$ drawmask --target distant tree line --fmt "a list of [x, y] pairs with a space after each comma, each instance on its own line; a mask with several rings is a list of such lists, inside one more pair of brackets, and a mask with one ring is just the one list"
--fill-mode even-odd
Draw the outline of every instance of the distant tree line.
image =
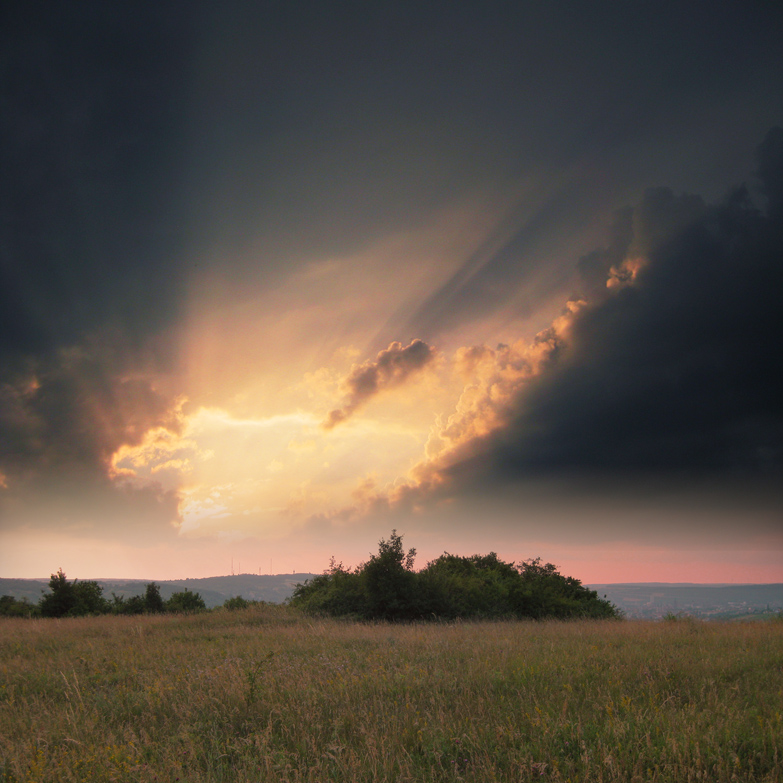
[[111, 600], [103, 595], [103, 587], [96, 581], [68, 580], [61, 569], [56, 574], [52, 574], [48, 584], [49, 592], [44, 593], [36, 605], [24, 598], [17, 599], [9, 595], [0, 596], [0, 615], [24, 617], [74, 617], [105, 614], [127, 615], [194, 612], [206, 610], [206, 605], [199, 593], [187, 590], [176, 592], [167, 600], [162, 599], [159, 586], [154, 582], [146, 584], [144, 594], [127, 597], [111, 594]]
[[[458, 556], [445, 553], [418, 572], [414, 570], [415, 549], [404, 550], [402, 537], [393, 530], [389, 540], [380, 540], [378, 553], [352, 571], [333, 559], [325, 572], [297, 586], [288, 603], [309, 614], [382, 621], [527, 618], [616, 618], [622, 615], [615, 606], [574, 578], [561, 575], [554, 565], [535, 559], [518, 563], [502, 561], [494, 552], [487, 555]], [[0, 597], [0, 615], [35, 617], [73, 617], [104, 614], [128, 615], [197, 612], [207, 610], [201, 595], [185, 589], [164, 600], [156, 583], [148, 583], [143, 594], [125, 598], [112, 593], [110, 600], [104, 596], [102, 586], [96, 581], [71, 580], [60, 570], [49, 579], [48, 590], [36, 604], [7, 595]], [[245, 609], [258, 603], [236, 596], [226, 600], [221, 608], [229, 610]]]
[[379, 541], [379, 552], [352, 571], [333, 559], [327, 571], [296, 587], [289, 603], [309, 613], [358, 619], [400, 621], [429, 619], [492, 618], [617, 618], [621, 614], [616, 607], [573, 577], [562, 576], [551, 563], [542, 564], [539, 558], [518, 564], [503, 561], [495, 553], [463, 557], [445, 553], [418, 572], [413, 570], [416, 549], [404, 550], [401, 536], [393, 530], [390, 539]]

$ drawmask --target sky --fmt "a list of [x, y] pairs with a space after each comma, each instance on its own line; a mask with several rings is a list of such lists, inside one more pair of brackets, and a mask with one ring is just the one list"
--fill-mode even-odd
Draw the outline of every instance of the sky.
[[771, 2], [440, 2], [74, 3], [54, 1], [4, 7], [0, 38], [0, 576], [44, 578], [61, 567], [69, 577], [174, 579], [235, 573], [321, 572], [332, 558], [359, 566], [394, 529], [416, 550], [418, 567], [441, 554], [495, 553], [509, 561], [539, 557], [584, 582], [783, 582], [783, 310], [778, 299], [783, 288], [783, 13]]

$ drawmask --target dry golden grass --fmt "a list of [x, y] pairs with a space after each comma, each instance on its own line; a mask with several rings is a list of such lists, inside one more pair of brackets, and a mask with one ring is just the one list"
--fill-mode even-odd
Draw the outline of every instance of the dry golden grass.
[[181, 617], [105, 617], [65, 620], [0, 620], [0, 781], [242, 781], [783, 781], [783, 623], [728, 624], [616, 622], [502, 623], [390, 626], [308, 620], [281, 606]]

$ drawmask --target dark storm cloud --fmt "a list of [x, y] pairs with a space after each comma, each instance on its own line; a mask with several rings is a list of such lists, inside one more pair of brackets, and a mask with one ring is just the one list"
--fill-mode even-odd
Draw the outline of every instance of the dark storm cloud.
[[455, 475], [518, 479], [543, 474], [580, 474], [615, 478], [632, 474], [647, 475], [774, 478], [783, 475], [783, 356], [775, 344], [783, 332], [780, 292], [783, 288], [783, 224], [779, 210], [783, 129], [772, 130], [761, 147], [758, 173], [770, 206], [767, 215], [756, 209], [744, 188], [735, 189], [720, 205], [708, 206], [696, 196], [677, 196], [667, 189], [650, 190], [637, 208], [620, 214], [613, 244], [604, 252], [595, 252], [579, 262], [592, 301], [574, 314], [564, 346], [540, 373], [515, 394], [506, 424], [491, 436], [473, 441], [466, 450], [474, 455], [449, 469]]
[[[711, 133], [705, 118], [716, 93], [723, 95], [722, 138], [745, 139], [749, 148], [770, 125], [769, 118], [759, 126], [746, 114], [740, 119], [725, 112], [729, 102], [757, 89], [765, 91], [780, 79], [770, 31], [780, 31], [783, 16], [754, 3], [747, 16], [737, 15], [724, 3], [714, 7], [715, 19], [703, 16], [705, 9], [665, 3], [654, 12], [640, 4], [571, 3], [539, 11], [526, 7], [500, 19], [507, 29], [486, 31], [487, 19], [473, 19], [476, 38], [484, 33], [493, 53], [478, 65], [478, 74], [495, 67], [491, 78], [466, 78], [460, 105], [466, 114], [448, 127], [462, 135], [478, 108], [485, 132], [473, 138], [475, 156], [487, 155], [487, 149], [501, 150], [505, 177], [530, 176], [536, 182], [554, 182], [566, 171], [574, 176], [512, 214], [496, 235], [473, 253], [444, 285], [425, 300], [407, 326], [430, 342], [446, 330], [486, 315], [517, 295], [521, 287], [537, 285], [533, 297], [544, 298], [562, 284], [567, 264], [555, 271], [559, 249], [554, 240], [587, 228], [598, 210], [615, 208], [616, 189], [631, 183], [636, 190], [652, 176], [670, 179], [684, 170], [673, 128], [683, 148], [690, 143], [693, 153], [688, 166], [699, 166], [698, 155], [722, 137]], [[724, 172], [737, 165], [722, 152], [706, 163]], [[548, 281], [536, 281], [536, 275], [546, 265], [550, 266]], [[623, 150], [636, 149], [633, 158], [623, 157]], [[502, 84], [506, 95], [492, 94]], [[446, 117], [458, 102], [444, 107]], [[487, 91], [481, 95], [473, 92], [474, 86]], [[699, 122], [706, 123], [697, 140]], [[768, 104], [780, 104], [776, 95]], [[755, 136], [746, 135], [755, 125]]]
[[34, 487], [12, 485], [0, 498], [0, 517], [7, 525], [32, 531], [56, 531], [76, 538], [101, 539], [136, 543], [170, 539], [177, 535], [177, 524], [180, 519], [179, 503], [180, 499], [175, 491], [167, 490], [154, 482], [144, 486], [111, 482], [104, 477], [71, 471], [37, 481]]
[[768, 215], [772, 221], [779, 221], [783, 216], [783, 128], [774, 128], [767, 135], [758, 149], [757, 157], [759, 164], [757, 174], [762, 184], [763, 193], [766, 198]]
[[[762, 4], [712, 4], [708, 9], [661, 2], [652, 13], [645, 5], [598, 1], [542, 7], [501, 3], [348, 4], [336, 10], [319, 2], [190, 4], [185, 8], [148, 2], [125, 6], [93, 2], [18, 3], [3, 18], [2, 153], [3, 157], [2, 340], [40, 350], [54, 339], [65, 343], [89, 325], [113, 319], [142, 334], [176, 317], [184, 250], [197, 248], [238, 274], [271, 274], [310, 255], [343, 252], [426, 219], [451, 198], [475, 188], [532, 174], [547, 177], [583, 160], [594, 160], [671, 130], [672, 117], [686, 111], [694, 123], [710, 95], [723, 106], [781, 75], [777, 16]], [[573, 204], [565, 193], [523, 225], [520, 236], [474, 280], [479, 289], [497, 291], [513, 265]], [[231, 251], [256, 242], [268, 251], [248, 269]], [[737, 138], [759, 120], [744, 116], [742, 128], [724, 125]], [[458, 286], [457, 305], [471, 300]]]
[[[206, 6], [202, 12], [191, 118], [192, 181], [200, 194], [198, 237], [234, 274], [268, 277], [310, 255], [348, 254], [388, 233], [404, 231], [425, 221], [446, 202], [475, 189], [532, 175], [549, 178], [588, 159], [601, 161], [638, 143], [644, 147], [631, 168], [643, 167], [660, 136], [670, 141], [672, 123], [685, 116], [698, 128], [705, 104], [726, 106], [748, 98], [748, 88], [781, 74], [772, 13], [756, 6], [733, 9], [725, 3], [702, 10], [670, 2], [656, 5], [572, 2], [553, 5], [457, 2], [445, 3], [346, 4], [339, 9], [306, 2], [250, 6], [234, 3]], [[748, 117], [735, 129], [736, 113], [722, 119], [726, 134], [744, 139]], [[266, 263], [237, 264], [233, 259], [252, 246]], [[694, 133], [680, 124], [680, 139], [691, 139]]]
[[[79, 3], [19, 4], [4, 10], [0, 38], [2, 76], [0, 140], [3, 173], [0, 197], [0, 470], [8, 487], [3, 503], [16, 503], [24, 490], [40, 496], [67, 491], [113, 495], [107, 474], [111, 453], [123, 443], [137, 443], [149, 426], [171, 424], [172, 397], [156, 387], [156, 376], [172, 369], [172, 352], [163, 333], [178, 317], [184, 232], [182, 113], [189, 62], [189, 22], [178, 13], [151, 2], [124, 7], [91, 2]], [[142, 498], [129, 488], [115, 494], [132, 505]], [[170, 519], [171, 503], [159, 497], [163, 516]], [[142, 504], [146, 509], [155, 491], [149, 488]]]
[[187, 22], [148, 3], [135, 8], [94, 3], [55, 4], [19, 4], [4, 13], [2, 40], [2, 117], [0, 135], [3, 175], [1, 192], [2, 242], [0, 249], [0, 349], [6, 362], [18, 352], [41, 353], [79, 340], [83, 333], [112, 322], [140, 340], [176, 314], [177, 263], [182, 244], [182, 210], [178, 208], [176, 190], [182, 178], [179, 119], [186, 66]]
[[431, 363], [435, 355], [434, 350], [421, 340], [416, 339], [404, 348], [400, 342], [394, 342], [386, 349], [380, 351], [373, 362], [365, 362], [354, 366], [342, 385], [345, 392], [345, 399], [341, 407], [330, 412], [323, 424], [324, 429], [331, 429], [344, 421], [376, 395], [386, 390], [400, 386], [410, 377]]
[[[708, 12], [674, 3], [659, 4], [653, 13], [639, 4], [569, 2], [558, 6], [458, 3], [349, 4], [336, 11], [318, 2], [189, 4], [187, 8], [143, 2], [130, 7], [94, 2], [17, 5], [3, 17], [2, 153], [3, 157], [0, 335], [5, 356], [18, 348], [36, 352], [75, 341], [86, 330], [110, 321], [141, 338], [178, 318], [186, 252], [240, 277], [267, 279], [313, 257], [345, 252], [424, 221], [448, 201], [475, 188], [533, 175], [543, 177], [669, 132], [672, 115], [685, 110], [695, 123], [705, 100], [716, 93], [726, 107], [753, 86], [781, 76], [774, 15], [760, 5], [711, 5]], [[513, 288], [505, 281], [527, 279], [521, 257], [536, 249], [542, 234], [559, 229], [574, 204], [573, 194], [563, 193], [525, 222], [506, 249], [459, 274], [417, 319], [432, 332], [458, 312], [473, 317]], [[254, 247], [253, 260], [238, 260], [246, 247]], [[746, 131], [724, 125], [736, 137]]]
[[87, 348], [64, 349], [54, 362], [32, 364], [0, 385], [0, 425], [4, 436], [0, 442], [0, 466], [10, 475], [23, 477], [56, 471], [104, 473], [114, 452], [121, 444], [137, 445], [149, 428], [160, 425], [176, 431], [177, 423], [171, 409], [172, 399], [156, 389], [154, 378], [144, 375], [139, 367], [130, 367], [127, 358], [110, 347], [91, 345]]
[[0, 493], [0, 517], [33, 528], [50, 525], [84, 534], [122, 535], [126, 526], [128, 534], [174, 531], [172, 526], [179, 518], [177, 496], [152, 481], [145, 486], [111, 479], [111, 456], [122, 445], [137, 445], [151, 427], [163, 427], [175, 433], [180, 427], [171, 397], [157, 389], [154, 374], [145, 374], [135, 354], [116, 350], [116, 340], [104, 345], [91, 344], [62, 350], [54, 357], [27, 361], [25, 369], [6, 376], [0, 384], [0, 475], [6, 490]]

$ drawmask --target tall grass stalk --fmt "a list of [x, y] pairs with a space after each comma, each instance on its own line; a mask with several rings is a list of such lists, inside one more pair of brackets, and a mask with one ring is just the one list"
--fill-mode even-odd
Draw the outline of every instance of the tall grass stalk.
[[96, 617], [65, 620], [3, 620], [0, 624], [0, 781], [26, 783], [53, 781], [469, 781], [783, 781], [783, 627], [780, 623], [726, 624], [618, 622], [606, 621], [367, 625], [306, 619], [281, 606], [189, 616]]

